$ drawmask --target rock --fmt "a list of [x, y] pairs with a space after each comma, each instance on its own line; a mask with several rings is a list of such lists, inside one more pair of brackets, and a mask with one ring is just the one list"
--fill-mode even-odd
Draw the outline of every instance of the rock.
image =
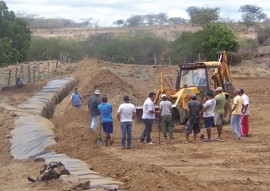
[[12, 135], [10, 134], [5, 136], [7, 137], [5, 138], [12, 138]]
[[89, 141], [89, 139], [87, 138], [82, 138], [81, 141]]
[[45, 159], [41, 158], [37, 158], [33, 161], [36, 162], [45, 162]]

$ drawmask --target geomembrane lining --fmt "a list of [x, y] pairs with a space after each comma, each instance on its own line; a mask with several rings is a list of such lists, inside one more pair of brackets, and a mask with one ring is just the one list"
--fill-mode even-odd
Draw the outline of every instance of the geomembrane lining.
[[52, 80], [37, 93], [33, 97], [22, 103], [15, 108], [6, 104], [0, 104], [2, 106], [8, 110], [13, 111], [18, 117], [15, 121], [15, 129], [11, 131], [12, 138], [11, 141], [11, 155], [16, 159], [41, 158], [43, 158], [47, 164], [52, 161], [61, 161], [65, 166], [71, 175], [75, 175], [82, 180], [89, 180], [91, 188], [100, 187], [100, 186], [107, 187], [116, 186], [122, 184], [121, 182], [114, 181], [95, 172], [90, 170], [88, 164], [80, 160], [70, 158], [64, 154], [58, 154], [52, 151], [45, 150], [47, 147], [56, 144], [54, 132], [53, 133], [54, 124], [46, 118], [52, 118], [55, 106], [63, 100], [69, 93], [77, 83], [73, 78], [65, 78], [58, 80]]

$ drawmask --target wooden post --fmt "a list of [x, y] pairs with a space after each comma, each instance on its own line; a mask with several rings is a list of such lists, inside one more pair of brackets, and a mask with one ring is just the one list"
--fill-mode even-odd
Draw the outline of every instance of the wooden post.
[[21, 76], [23, 82], [24, 80], [24, 75], [23, 66], [21, 66]]
[[14, 69], [16, 70], [15, 73], [15, 83], [17, 81], [18, 75], [18, 68]]
[[10, 87], [11, 75], [12, 70], [10, 68], [8, 75], [8, 87]]
[[35, 84], [36, 73], [35, 66], [33, 69], [34, 74], [33, 75], [33, 81]]
[[28, 72], [28, 76], [27, 83], [30, 83], [31, 81], [31, 74], [30, 65], [27, 66]]
[[43, 69], [44, 77], [44, 81], [46, 79], [45, 70], [45, 66]]
[[48, 62], [48, 78], [50, 75], [50, 62]]
[[40, 65], [38, 63], [38, 70], [37, 68], [38, 72], [37, 70], [38, 74], [38, 80], [40, 80]]

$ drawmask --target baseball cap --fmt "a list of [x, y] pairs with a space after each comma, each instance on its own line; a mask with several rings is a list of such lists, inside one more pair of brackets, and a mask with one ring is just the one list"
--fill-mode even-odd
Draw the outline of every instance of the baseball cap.
[[223, 90], [222, 87], [218, 87], [218, 89], [217, 87], [215, 91], [221, 92]]
[[163, 98], [167, 98], [166, 94], [162, 94], [161, 98], [162, 97]]
[[95, 94], [99, 94], [98, 95], [100, 94], [100, 90], [95, 90]]
[[197, 98], [198, 97], [194, 94], [192, 94], [191, 97], [192, 100], [196, 100]]

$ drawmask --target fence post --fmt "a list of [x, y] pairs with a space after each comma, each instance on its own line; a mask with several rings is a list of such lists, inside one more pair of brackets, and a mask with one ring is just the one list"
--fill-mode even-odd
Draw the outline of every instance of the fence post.
[[40, 65], [38, 63], [38, 80], [40, 80]]
[[8, 87], [10, 87], [11, 75], [12, 70], [10, 68], [8, 76]]
[[48, 62], [48, 78], [50, 75], [50, 62]]
[[28, 77], [27, 82], [30, 83], [31, 81], [31, 76], [30, 65], [27, 66], [28, 70]]
[[24, 77], [23, 66], [22, 65], [20, 67], [21, 71], [20, 72], [21, 74], [21, 78], [24, 83]]
[[34, 74], [33, 75], [33, 82], [35, 83], [36, 74], [35, 70], [36, 71], [34, 66], [33, 70]]
[[18, 68], [16, 66], [15, 77], [15, 82], [17, 82], [18, 74]]

